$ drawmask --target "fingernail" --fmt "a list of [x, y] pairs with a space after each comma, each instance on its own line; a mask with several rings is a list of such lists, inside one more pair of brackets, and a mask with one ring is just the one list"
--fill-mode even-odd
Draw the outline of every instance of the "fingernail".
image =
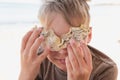
[[36, 30], [37, 29], [37, 25], [35, 25], [32, 29], [32, 30]]
[[43, 40], [44, 40], [43, 34], [42, 36], [41, 34], [39, 38]]
[[38, 27], [39, 30], [42, 30], [44, 28], [42, 27]]

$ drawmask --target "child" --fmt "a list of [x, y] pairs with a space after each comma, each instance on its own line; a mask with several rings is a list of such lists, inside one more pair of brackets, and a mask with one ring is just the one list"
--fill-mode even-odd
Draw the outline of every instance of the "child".
[[[44, 0], [44, 1], [39, 13], [39, 18], [41, 23], [44, 28], [38, 28], [30, 30], [23, 38], [21, 48], [21, 71], [19, 76], [19, 80], [117, 80], [117, 67], [115, 63], [107, 56], [101, 52], [94, 48], [88, 45], [91, 40], [92, 34], [92, 28], [88, 26], [90, 22], [89, 7], [86, 1], [87, 0]], [[41, 34], [40, 36], [38, 35]]]

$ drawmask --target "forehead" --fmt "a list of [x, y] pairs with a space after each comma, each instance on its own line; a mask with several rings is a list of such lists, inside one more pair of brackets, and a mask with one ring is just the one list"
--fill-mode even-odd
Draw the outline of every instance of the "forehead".
[[61, 14], [56, 14], [54, 18], [49, 25], [50, 26], [47, 26], [48, 29], [52, 29], [57, 35], [61, 35], [67, 33], [69, 30], [70, 26], [65, 19]]

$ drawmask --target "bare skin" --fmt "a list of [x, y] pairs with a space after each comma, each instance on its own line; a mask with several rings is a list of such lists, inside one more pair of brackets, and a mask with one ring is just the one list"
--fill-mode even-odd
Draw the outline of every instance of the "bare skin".
[[70, 42], [70, 46], [69, 44], [67, 48], [68, 52], [68, 57], [66, 57], [66, 63], [67, 71], [68, 77], [67, 75], [68, 80], [89, 80], [92, 69], [92, 60], [90, 52], [87, 46], [82, 42], [81, 41], [80, 45], [76, 45], [78, 44], [73, 40], [71, 40]]
[[38, 74], [41, 62], [44, 60], [49, 53], [49, 48], [46, 48], [44, 52], [40, 55], [38, 57], [37, 52], [37, 48], [38, 50], [39, 46], [44, 39], [43, 36], [38, 37], [38, 36], [42, 30], [43, 29], [37, 28], [39, 29], [35, 29], [28, 32], [26, 34], [23, 38], [21, 48], [21, 70], [19, 78], [19, 80], [34, 80], [37, 75]]
[[[66, 49], [61, 50], [56, 52], [52, 51], [51, 52], [47, 57], [49, 60], [50, 61], [54, 64], [59, 68], [64, 71], [67, 72], [67, 80], [89, 80], [92, 69], [92, 60], [91, 53], [88, 48], [87, 45], [90, 42], [92, 33], [90, 28], [90, 31], [87, 37], [84, 41], [78, 42], [77, 42], [73, 39], [70, 40], [69, 44]], [[62, 36], [60, 35], [67, 33], [69, 30], [70, 26], [63, 17], [59, 14], [57, 14], [55, 18], [48, 27], [54, 30], [54, 31], [58, 36]], [[75, 19], [76, 20], [72, 22], [77, 22], [73, 24], [78, 25], [79, 25], [79, 20]]]
[[[37, 36], [40, 34], [41, 30], [40, 27], [39, 29], [35, 29], [28, 32], [23, 38], [21, 48], [21, 71], [20, 73], [19, 80], [34, 80], [37, 75], [39, 71], [41, 62], [47, 57], [49, 60], [50, 61], [54, 64], [59, 68], [64, 71], [67, 72], [67, 80], [89, 80], [92, 69], [92, 59], [91, 54], [87, 46], [91, 39], [91, 30], [90, 32], [85, 40], [81, 42], [77, 42], [73, 39], [71, 39], [66, 49], [61, 50], [56, 52], [52, 51], [50, 51], [50, 49], [46, 47], [45, 51], [40, 55], [39, 56], [36, 54], [39, 46], [44, 39], [43, 36], [39, 37]], [[68, 32], [70, 27], [70, 26], [61, 15], [57, 15], [53, 22], [50, 24], [49, 28], [53, 29], [55, 33], [59, 36]]]

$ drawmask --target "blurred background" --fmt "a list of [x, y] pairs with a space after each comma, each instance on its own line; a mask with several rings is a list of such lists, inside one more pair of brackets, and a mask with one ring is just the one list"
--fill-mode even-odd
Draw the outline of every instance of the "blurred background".
[[[0, 0], [0, 80], [18, 80], [18, 77], [20, 69], [20, 48], [21, 40], [25, 33], [33, 27], [35, 26], [33, 25], [40, 25], [37, 16], [39, 8], [41, 3], [40, 0]], [[106, 54], [114, 60], [118, 66], [119, 71], [120, 69], [120, 27], [120, 0], [91, 0], [89, 3], [90, 7], [91, 21], [90, 26], [94, 27], [93, 28], [93, 38], [90, 44], [100, 50]], [[119, 73], [118, 80], [120, 80], [120, 70]]]

